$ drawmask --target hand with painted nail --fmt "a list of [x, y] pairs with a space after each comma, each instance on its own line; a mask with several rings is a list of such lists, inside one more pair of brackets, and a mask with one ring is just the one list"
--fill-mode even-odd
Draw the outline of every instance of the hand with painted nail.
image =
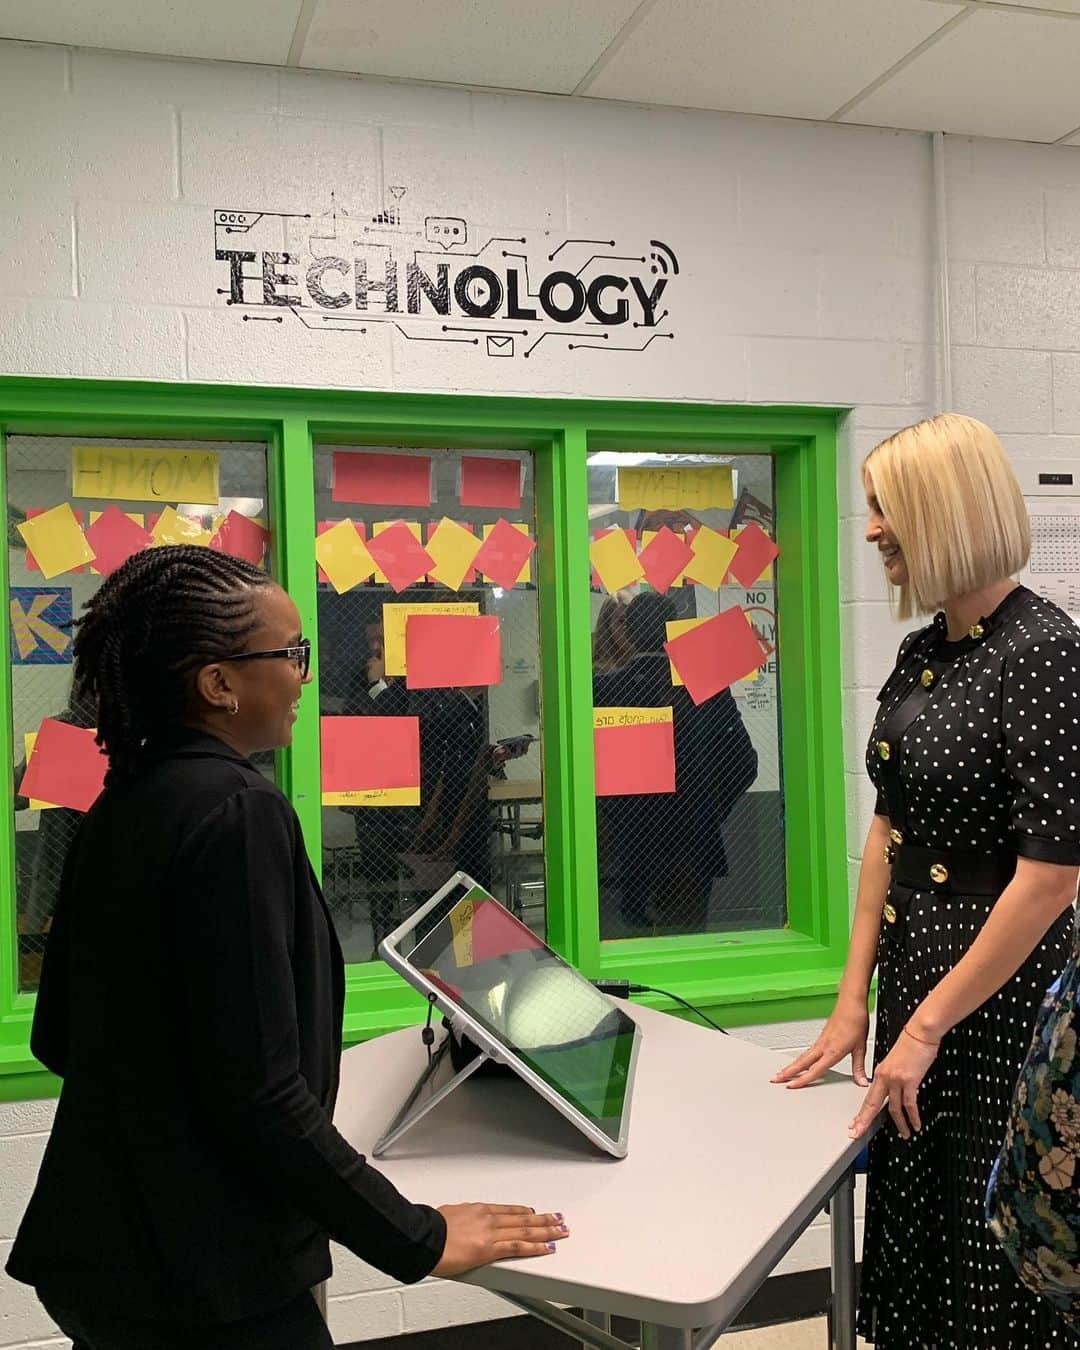
[[937, 1042], [919, 1037], [904, 1028], [892, 1048], [876, 1068], [872, 1084], [860, 1110], [849, 1126], [849, 1136], [854, 1139], [863, 1136], [885, 1104], [901, 1137], [907, 1140], [921, 1129], [921, 1120], [917, 1101], [919, 1086], [936, 1058], [939, 1046]]
[[496, 1261], [548, 1255], [554, 1252], [556, 1242], [568, 1236], [568, 1227], [562, 1215], [555, 1213], [539, 1214], [524, 1206], [471, 1203], [438, 1207], [448, 1227], [443, 1255], [432, 1273], [439, 1276], [453, 1276]]

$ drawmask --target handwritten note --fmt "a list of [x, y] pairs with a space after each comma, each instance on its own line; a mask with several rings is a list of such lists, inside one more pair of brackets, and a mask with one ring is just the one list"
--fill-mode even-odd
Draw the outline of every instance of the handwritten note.
[[74, 446], [72, 453], [72, 495], [76, 497], [139, 501], [185, 502], [214, 505], [219, 501], [219, 455], [215, 452], [202, 449], [170, 449], [106, 446]]
[[594, 709], [594, 742], [597, 796], [616, 796], [675, 792], [676, 778], [672, 707], [602, 707]]
[[671, 464], [620, 468], [617, 475], [619, 507], [623, 510], [646, 509], [688, 510], [728, 509], [734, 506], [732, 471], [729, 465], [692, 466]]

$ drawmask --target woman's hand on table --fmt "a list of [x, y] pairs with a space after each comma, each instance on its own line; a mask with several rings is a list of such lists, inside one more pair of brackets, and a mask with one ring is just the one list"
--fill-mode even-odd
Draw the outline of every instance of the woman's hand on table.
[[447, 1224], [447, 1235], [443, 1254], [432, 1273], [438, 1276], [459, 1275], [475, 1268], [502, 1260], [548, 1255], [554, 1252], [556, 1242], [568, 1236], [568, 1228], [561, 1214], [538, 1214], [524, 1206], [473, 1203], [440, 1206], [439, 1210]]
[[901, 1032], [894, 1046], [876, 1068], [872, 1085], [859, 1111], [849, 1127], [849, 1136], [854, 1139], [864, 1135], [886, 1102], [889, 1112], [902, 1138], [906, 1140], [922, 1128], [917, 1099], [919, 1086], [937, 1056], [939, 1044], [917, 1038], [906, 1030]]
[[839, 1002], [816, 1040], [810, 1048], [776, 1074], [770, 1081], [792, 1088], [801, 1088], [816, 1082], [847, 1055], [851, 1055], [853, 1079], [858, 1086], [868, 1087], [870, 1082], [865, 1073], [866, 1048], [869, 1029], [869, 1017], [865, 999]]

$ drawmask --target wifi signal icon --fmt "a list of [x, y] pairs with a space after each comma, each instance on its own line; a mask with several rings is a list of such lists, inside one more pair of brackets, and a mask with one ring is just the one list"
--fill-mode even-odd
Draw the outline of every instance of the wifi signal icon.
[[677, 276], [680, 270], [677, 258], [672, 249], [663, 242], [654, 239], [649, 241], [654, 250], [650, 255], [653, 262], [650, 270], [654, 274], [661, 273], [666, 276], [670, 272]]

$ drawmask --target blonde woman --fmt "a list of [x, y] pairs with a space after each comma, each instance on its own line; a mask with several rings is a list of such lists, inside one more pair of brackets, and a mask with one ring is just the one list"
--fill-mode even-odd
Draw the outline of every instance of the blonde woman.
[[867, 751], [867, 768], [879, 795], [864, 849], [850, 948], [835, 1010], [814, 1045], [776, 1077], [791, 1088], [805, 1087], [850, 1053], [856, 1081], [866, 1086], [867, 998], [873, 969], [879, 971], [874, 1080], [850, 1132], [859, 1137], [886, 1103], [889, 1114], [871, 1144], [859, 1330], [881, 1350], [1036, 1350], [1080, 1344], [1050, 1309], [1022, 1287], [987, 1230], [982, 1203], [1042, 994], [1068, 960], [1080, 848], [1080, 632], [1061, 610], [1013, 580], [1029, 555], [1029, 525], [1018, 485], [993, 431], [973, 418], [944, 414], [898, 432], [871, 451], [862, 470], [869, 511], [866, 539], [880, 554], [901, 618], [938, 611], [930, 625], [906, 637], [884, 688]]

